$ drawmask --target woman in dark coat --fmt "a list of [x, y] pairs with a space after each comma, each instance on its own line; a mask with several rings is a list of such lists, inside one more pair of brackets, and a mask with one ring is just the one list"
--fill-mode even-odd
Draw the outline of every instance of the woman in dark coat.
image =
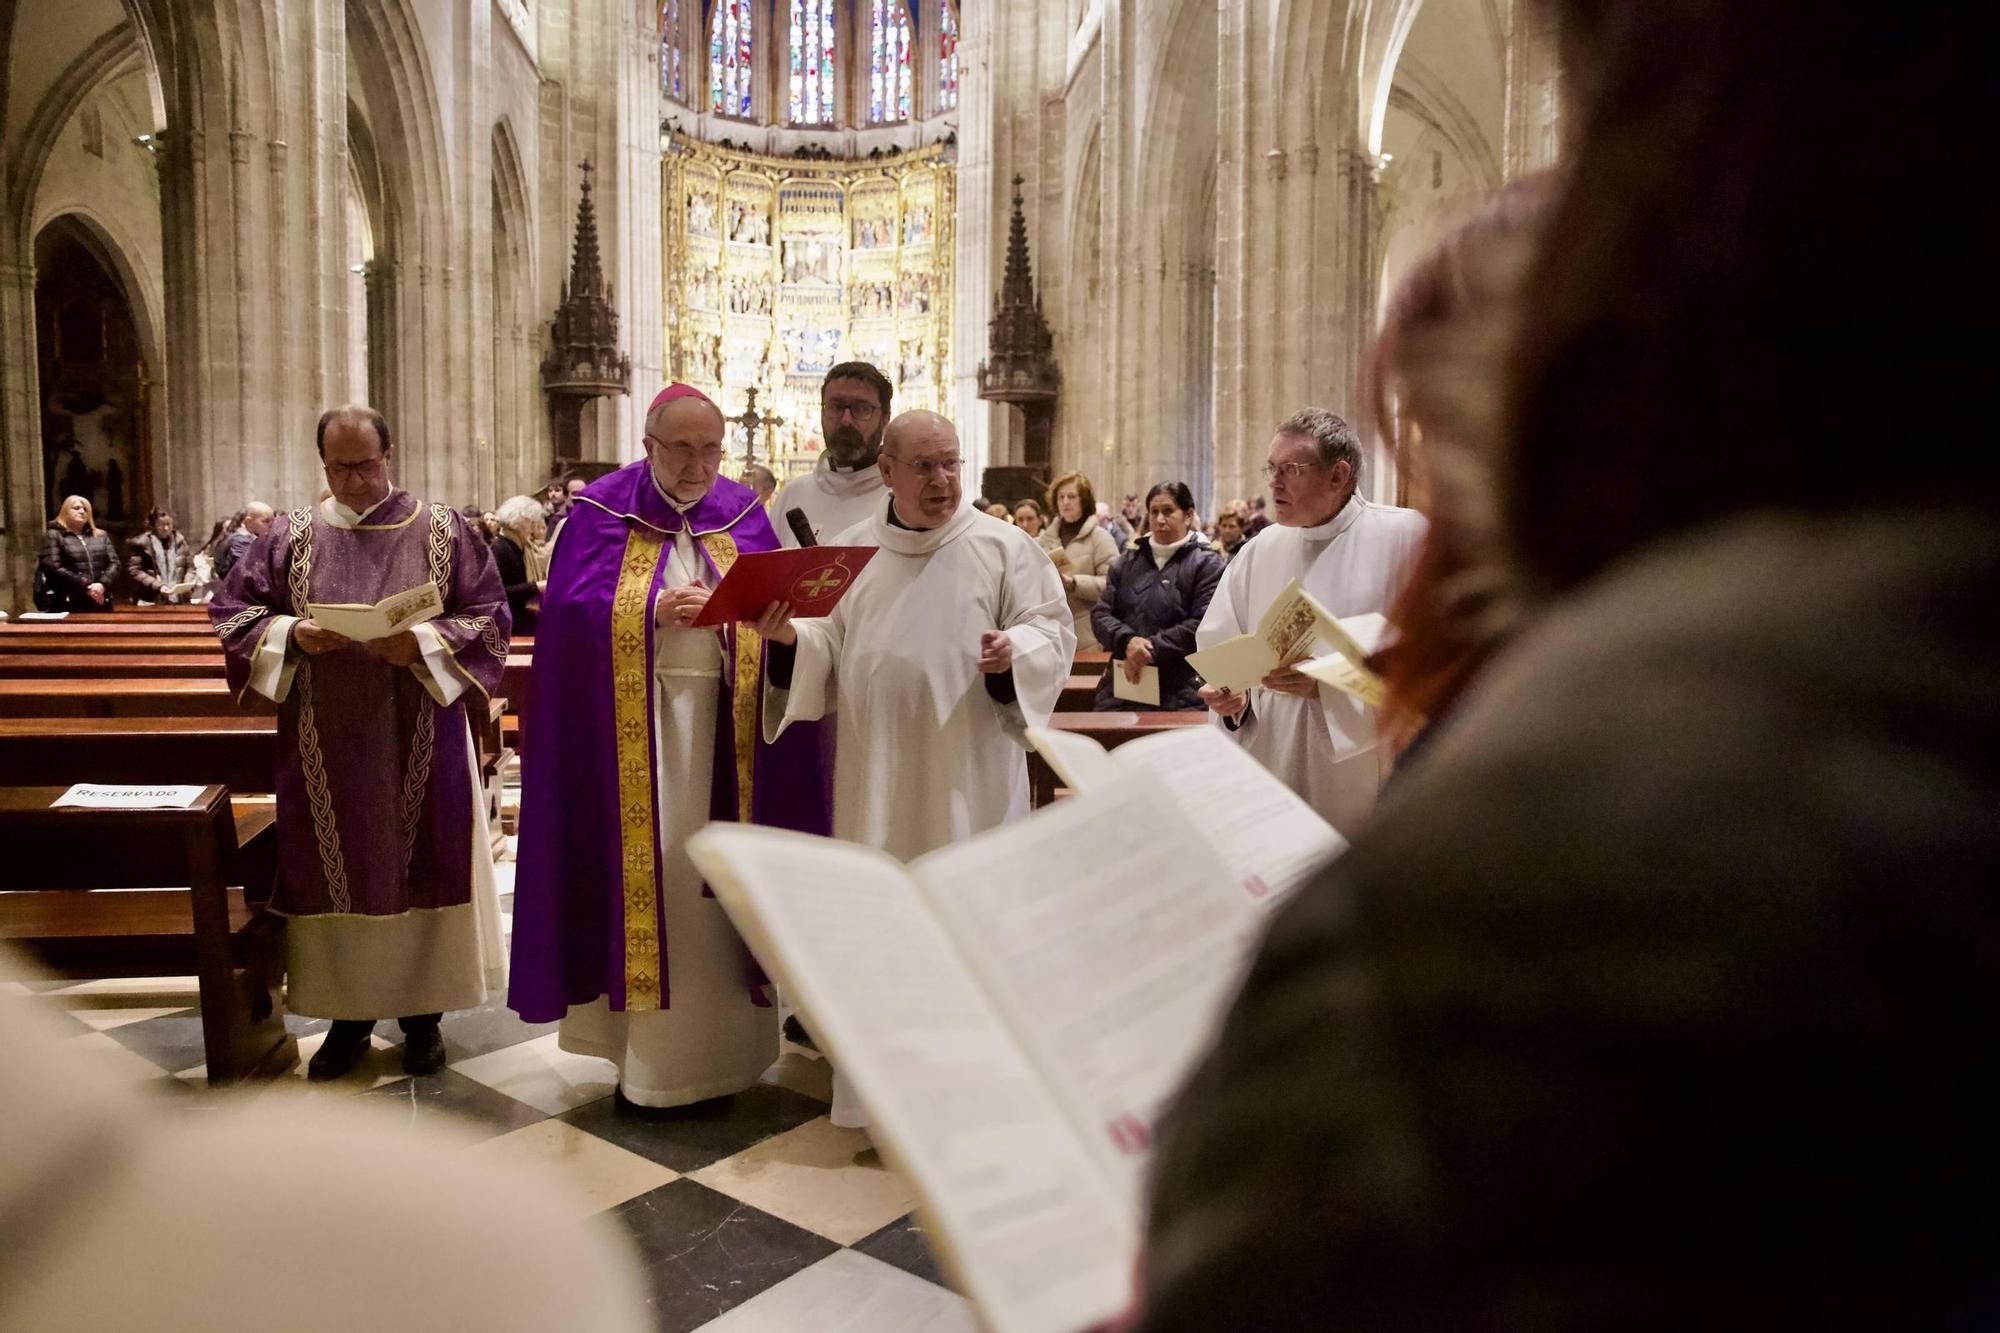
[[120, 564], [110, 536], [95, 525], [91, 503], [80, 495], [67, 496], [46, 530], [38, 569], [49, 591], [45, 609], [55, 611], [101, 611], [110, 609]]
[[547, 528], [539, 503], [531, 497], [516, 496], [504, 503], [497, 512], [498, 533], [493, 542], [494, 555], [508, 599], [515, 636], [533, 635], [538, 621], [540, 600], [545, 574], [538, 578], [537, 557]]
[[1123, 671], [1135, 683], [1146, 665], [1160, 669], [1160, 711], [1200, 711], [1199, 681], [1185, 658], [1195, 647], [1195, 633], [1223, 573], [1224, 559], [1197, 528], [1192, 494], [1183, 482], [1156, 484], [1146, 496], [1147, 529], [1110, 567], [1101, 597], [1090, 613], [1097, 640], [1111, 651], [1114, 661], [1098, 688], [1094, 706], [1097, 711], [1131, 710], [1154, 711], [1152, 706], [1114, 697], [1112, 673]]

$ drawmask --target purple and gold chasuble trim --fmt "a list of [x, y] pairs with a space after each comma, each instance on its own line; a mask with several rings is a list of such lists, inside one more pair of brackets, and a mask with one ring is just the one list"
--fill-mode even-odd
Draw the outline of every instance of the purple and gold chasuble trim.
[[621, 841], [624, 918], [625, 1007], [629, 1012], [662, 1008], [662, 983], [658, 905], [657, 828], [651, 747], [648, 641], [651, 591], [665, 543], [664, 537], [646, 526], [630, 525], [612, 602], [611, 624], [614, 724]]
[[[312, 657], [300, 661], [294, 684], [298, 700], [298, 738], [301, 766], [330, 905], [335, 913], [352, 912], [353, 904], [316, 713]], [[406, 867], [413, 856], [434, 757], [437, 709], [427, 690], [418, 699], [418, 715], [404, 774], [400, 822]], [[304, 617], [308, 614], [313, 547], [312, 508], [293, 510], [289, 516], [294, 537], [287, 580], [293, 616]], [[451, 510], [435, 502], [428, 506], [431, 525], [427, 546], [429, 572], [441, 590], [451, 587]], [[366, 526], [386, 528], [403, 527], [409, 520], [396, 524]]]

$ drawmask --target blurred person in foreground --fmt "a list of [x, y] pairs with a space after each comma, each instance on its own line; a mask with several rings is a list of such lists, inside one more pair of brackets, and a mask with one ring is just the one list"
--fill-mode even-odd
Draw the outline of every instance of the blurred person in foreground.
[[[1725, 15], [1692, 0], [1569, 0], [1558, 7], [1586, 95], [1573, 157], [1530, 278], [1504, 394], [1502, 533], [1532, 617], [1488, 664], [1353, 849], [1280, 911], [1213, 1052], [1168, 1118], [1155, 1168], [1142, 1331], [1285, 1326], [1302, 1318], [1367, 1329], [1975, 1329], [1999, 1325], [2000, 1051], [1989, 1004], [2000, 985], [2000, 670], [1989, 614], [2000, 601], [2000, 458], [1986, 441], [1991, 312], [2000, 304], [2000, 150], [1990, 138], [1909, 135], [1908, 124], [1990, 124], [2000, 105], [1988, 64], [2000, 18], [1991, 8], [1845, 6], [1742, 0]], [[1856, 384], [1923, 447], [1905, 467], [1885, 466], [1882, 431], [1857, 428]], [[1671, 477], [1694, 432], [1725, 469]]]

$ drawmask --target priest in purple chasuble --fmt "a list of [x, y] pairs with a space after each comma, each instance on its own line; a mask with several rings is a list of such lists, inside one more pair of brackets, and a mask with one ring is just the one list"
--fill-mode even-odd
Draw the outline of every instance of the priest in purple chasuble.
[[[390, 428], [369, 408], [333, 408], [321, 419], [317, 438], [330, 493], [316, 505], [282, 514], [238, 561], [209, 607], [234, 691], [256, 691], [280, 705], [276, 789], [280, 866], [274, 908], [287, 918], [288, 1004], [297, 1013], [336, 1020], [309, 1070], [314, 1078], [338, 1077], [359, 1062], [378, 1018], [403, 1020], [405, 1067], [433, 1073], [445, 1059], [437, 1022], [444, 1011], [476, 1007], [505, 977], [491, 845], [468, 712], [486, 708], [508, 654], [511, 619], [494, 558], [458, 513], [392, 485]], [[316, 624], [308, 604], [371, 604], [431, 581], [437, 584], [444, 609], [435, 619], [388, 638], [356, 643]]]
[[674, 1106], [730, 1094], [754, 1085], [778, 1055], [778, 1022], [768, 983], [683, 851], [686, 838], [713, 819], [754, 822], [825, 834], [831, 819], [816, 745], [761, 742], [762, 641], [744, 625], [695, 629], [691, 623], [739, 554], [777, 549], [771, 524], [752, 489], [719, 476], [724, 426], [720, 411], [696, 389], [674, 384], [656, 398], [647, 415], [646, 457], [596, 481], [578, 497], [554, 553], [538, 629], [533, 681], [534, 743], [525, 755], [509, 1004], [528, 1022], [561, 1021], [560, 1046], [618, 1062], [623, 1096], [640, 1106]]

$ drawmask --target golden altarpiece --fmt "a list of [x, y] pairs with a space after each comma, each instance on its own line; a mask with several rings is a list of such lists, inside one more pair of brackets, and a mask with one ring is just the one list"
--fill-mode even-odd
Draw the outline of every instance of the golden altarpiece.
[[945, 410], [952, 380], [956, 168], [949, 143], [860, 161], [768, 157], [674, 136], [663, 158], [663, 260], [665, 343], [671, 375], [706, 391], [734, 418], [751, 404], [766, 423], [753, 433], [734, 421], [727, 436], [725, 470], [735, 475], [752, 461], [770, 467], [781, 479], [812, 468], [820, 448], [818, 394], [825, 371], [842, 360], [865, 360], [881, 368], [896, 386], [895, 409]]

